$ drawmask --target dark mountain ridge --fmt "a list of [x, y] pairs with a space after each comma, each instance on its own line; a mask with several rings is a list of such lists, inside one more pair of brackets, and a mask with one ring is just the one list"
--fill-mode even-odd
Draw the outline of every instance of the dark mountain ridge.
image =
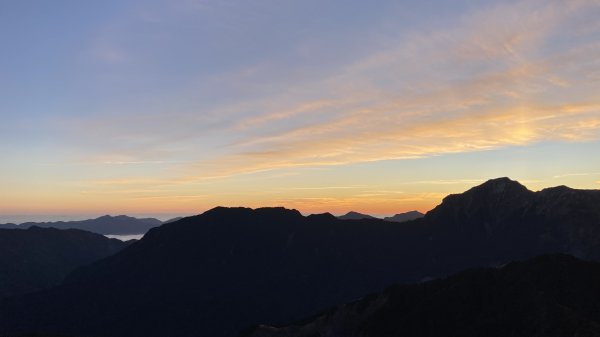
[[344, 221], [327, 214], [304, 217], [297, 211], [280, 208], [218, 208], [149, 230], [143, 239], [117, 254], [77, 270], [59, 287], [25, 297], [14, 298], [0, 302], [0, 334], [27, 332], [54, 332], [83, 336], [233, 336], [243, 329], [259, 323], [274, 324], [292, 321], [336, 304], [348, 301], [398, 282], [414, 282], [448, 275], [470, 267], [498, 265], [547, 253], [566, 253], [589, 259], [600, 258], [600, 192], [553, 188], [534, 193], [506, 177], [489, 181], [462, 194], [447, 196], [440, 205], [420, 219], [402, 223], [396, 223], [375, 219]]
[[72, 271], [77, 267], [90, 263], [115, 253], [124, 248], [127, 244], [115, 239], [109, 239], [101, 235], [79, 230], [61, 230], [33, 226], [26, 230], [18, 229], [0, 229], [0, 297], [25, 293], [43, 289], [59, 284]]
[[123, 235], [144, 234], [150, 229], [161, 225], [163, 223], [160, 220], [152, 218], [136, 218], [123, 215], [115, 216], [106, 215], [93, 219], [77, 221], [37, 222], [27, 222], [19, 225], [11, 224], [0, 224], [0, 228], [19, 229], [26, 229], [33, 226], [49, 228], [66, 229], [78, 229], [105, 235]]
[[405, 222], [421, 218], [425, 215], [423, 213], [416, 211], [410, 211], [408, 212], [396, 214], [394, 216], [390, 217], [385, 217], [384, 219], [385, 221], [400, 222]]
[[351, 211], [343, 215], [337, 217], [338, 219], [343, 220], [353, 220], [372, 219], [376, 219], [373, 216], [357, 212]]
[[541, 256], [525, 262], [511, 263], [501, 268], [474, 269], [465, 271], [447, 278], [414, 285], [395, 285], [378, 294], [372, 294], [354, 302], [340, 305], [303, 322], [284, 327], [259, 326], [245, 337], [341, 337], [350, 336], [373, 337], [388, 336], [421, 337], [453, 336], [470, 337], [487, 336], [491, 337], [512, 336], [516, 337], [543, 336], [600, 336], [600, 303], [589, 299], [600, 297], [600, 264], [582, 261], [567, 255]]

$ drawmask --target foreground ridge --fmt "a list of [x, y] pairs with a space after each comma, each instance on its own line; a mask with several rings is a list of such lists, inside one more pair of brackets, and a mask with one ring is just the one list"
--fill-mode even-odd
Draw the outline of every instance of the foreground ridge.
[[391, 284], [416, 282], [446, 276], [467, 268], [496, 265], [550, 253], [565, 253], [589, 260], [600, 260], [600, 191], [551, 188], [535, 193], [507, 177], [491, 180], [466, 192], [446, 197], [441, 204], [420, 219], [402, 223], [395, 223], [377, 219], [344, 221], [327, 214], [304, 217], [298, 211], [281, 208], [218, 208], [149, 230], [145, 237], [117, 254], [75, 271], [58, 287], [24, 297], [16, 297], [0, 302], [0, 334], [15, 334], [25, 332], [58, 332], [70, 335], [87, 335], [112, 337], [161, 336], [171, 335], [175, 326], [180, 336], [236, 336], [240, 331], [257, 324], [275, 325], [301, 319], [322, 309], [382, 290]]
[[589, 299], [600, 297], [600, 264], [582, 261], [568, 255], [552, 255], [539, 257], [525, 262], [513, 263], [498, 269], [472, 269], [447, 278], [414, 285], [399, 285], [388, 288], [383, 293], [373, 294], [354, 302], [340, 305], [304, 322], [284, 327], [258, 326], [245, 337], [325, 337], [360, 336], [366, 337], [389, 336], [421, 337], [454, 336], [474, 337], [485, 336], [600, 336], [600, 303]]

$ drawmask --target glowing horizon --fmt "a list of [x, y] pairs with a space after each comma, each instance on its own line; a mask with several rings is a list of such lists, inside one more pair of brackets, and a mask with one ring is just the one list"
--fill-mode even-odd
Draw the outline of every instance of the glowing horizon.
[[49, 4], [41, 2], [5, 4], [0, 12], [0, 33], [6, 47], [0, 62], [1, 117], [0, 214], [196, 214], [216, 206], [282, 206], [310, 213], [357, 211], [376, 215], [390, 215], [412, 210], [429, 211], [449, 193], [459, 193], [488, 179], [507, 176], [534, 190], [560, 185], [590, 189], [600, 188], [600, 28], [600, 1], [594, 0], [457, 2], [382, 1], [367, 4], [359, 1], [283, 1], [131, 0], [84, 4], [63, 0]]

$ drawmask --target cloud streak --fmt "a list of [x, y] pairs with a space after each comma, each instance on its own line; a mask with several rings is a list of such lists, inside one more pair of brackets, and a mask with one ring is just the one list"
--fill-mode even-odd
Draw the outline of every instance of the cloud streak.
[[[343, 67], [338, 75], [313, 83], [329, 95], [327, 99], [299, 102], [284, 111], [267, 112], [235, 124], [231, 129], [240, 133], [231, 153], [198, 164], [193, 170], [214, 169], [225, 175], [288, 167], [334, 165], [381, 160], [415, 158], [450, 153], [488, 150], [508, 146], [528, 145], [545, 141], [588, 141], [600, 138], [600, 84], [585, 76], [600, 71], [600, 64], [588, 60], [600, 59], [600, 43], [582, 43], [565, 48], [547, 49], [557, 38], [573, 38], [565, 27], [576, 25], [586, 10], [595, 9], [596, 1], [548, 2], [531, 1], [499, 6], [476, 13], [452, 30], [427, 34], [417, 33], [405, 36], [393, 45], [361, 61]], [[294, 123], [307, 116], [311, 121], [316, 114], [323, 117], [309, 124]], [[584, 34], [597, 36], [599, 30], [589, 30]]]
[[[593, 24], [600, 5], [599, 1], [541, 1], [533, 0], [506, 3], [472, 11], [438, 30], [401, 30], [400, 34], [377, 35], [378, 43], [373, 43], [369, 52], [333, 68], [324, 69], [323, 74], [295, 82], [295, 77], [283, 82], [273, 74], [281, 70], [279, 63], [265, 60], [217, 75], [190, 89], [187, 95], [199, 95], [199, 91], [211, 87], [224, 91], [246, 86], [257, 90], [251, 99], [233, 99], [230, 103], [181, 108], [147, 107], [147, 111], [121, 112], [95, 118], [85, 118], [78, 128], [86, 131], [75, 136], [89, 148], [95, 149], [86, 161], [101, 159], [112, 166], [158, 166], [169, 163], [168, 184], [178, 185], [285, 168], [331, 166], [376, 161], [420, 158], [445, 154], [491, 150], [511, 146], [525, 146], [547, 141], [566, 142], [582, 142], [600, 139], [600, 82], [596, 78], [600, 71], [600, 26]], [[188, 2], [204, 10], [205, 2]], [[318, 50], [302, 51], [319, 55]]]

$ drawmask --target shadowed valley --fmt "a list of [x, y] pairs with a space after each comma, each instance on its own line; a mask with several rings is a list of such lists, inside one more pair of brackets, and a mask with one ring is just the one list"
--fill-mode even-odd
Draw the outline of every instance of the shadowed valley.
[[76, 268], [114, 254], [130, 244], [114, 239], [109, 239], [101, 235], [74, 229], [62, 230], [51, 228], [42, 228], [34, 226], [27, 229], [0, 229], [0, 297], [6, 297], [10, 295], [16, 295], [43, 289], [57, 285], [71, 272]]
[[384, 292], [370, 295], [351, 303], [340, 305], [304, 322], [280, 328], [261, 326], [249, 333], [246, 337], [337, 337], [352, 336], [373, 337], [392, 336], [415, 337], [458, 336], [464, 337], [541, 336], [553, 337], [576, 336], [600, 336], [600, 304], [594, 300], [600, 296], [600, 264], [582, 261], [568, 255], [547, 255], [523, 262], [514, 262], [500, 268], [472, 269], [445, 279], [410, 285], [398, 285], [387, 288]]

